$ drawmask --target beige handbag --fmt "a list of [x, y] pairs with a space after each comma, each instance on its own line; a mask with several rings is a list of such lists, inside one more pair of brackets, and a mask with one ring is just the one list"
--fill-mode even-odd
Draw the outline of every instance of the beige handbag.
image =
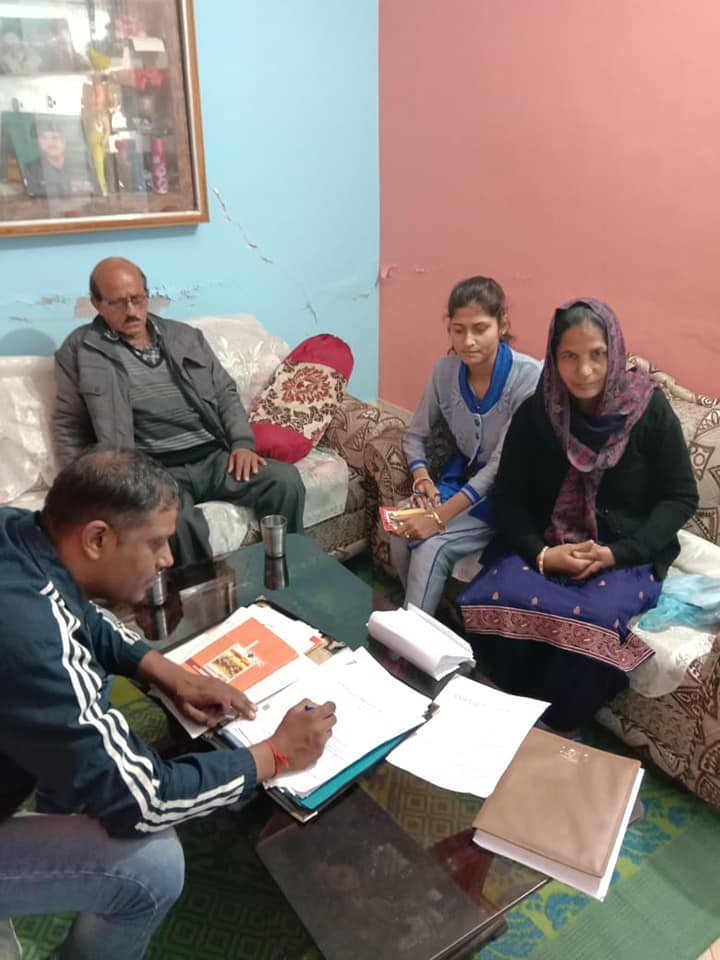
[[523, 742], [492, 794], [483, 804], [473, 823], [476, 829], [566, 866], [600, 878], [606, 870], [640, 767], [639, 760], [616, 755], [533, 728]]

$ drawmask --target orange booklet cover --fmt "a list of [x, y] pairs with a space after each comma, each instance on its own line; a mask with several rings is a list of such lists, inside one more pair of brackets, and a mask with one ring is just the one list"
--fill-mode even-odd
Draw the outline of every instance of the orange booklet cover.
[[250, 618], [194, 655], [182, 664], [186, 670], [222, 680], [237, 689], [244, 691], [300, 655], [296, 650], [256, 619]]

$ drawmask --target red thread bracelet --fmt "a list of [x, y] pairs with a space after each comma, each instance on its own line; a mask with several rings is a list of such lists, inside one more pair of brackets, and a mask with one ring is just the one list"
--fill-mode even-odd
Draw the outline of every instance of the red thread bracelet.
[[274, 762], [274, 768], [273, 777], [277, 776], [280, 771], [284, 769], [289, 769], [289, 761], [286, 755], [276, 749], [271, 739], [267, 741], [267, 742], [273, 756]]

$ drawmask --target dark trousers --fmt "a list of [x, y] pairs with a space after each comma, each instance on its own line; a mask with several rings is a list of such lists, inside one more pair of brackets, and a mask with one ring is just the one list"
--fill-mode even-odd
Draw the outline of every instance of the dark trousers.
[[547, 701], [551, 704], [540, 718], [549, 726], [558, 731], [570, 731], [589, 721], [597, 711], [628, 686], [628, 676], [617, 668], [575, 652], [562, 650], [540, 641], [489, 635], [474, 634], [467, 637], [472, 646], [481, 669], [505, 692]]
[[258, 518], [270, 514], [280, 514], [287, 518], [289, 532], [302, 532], [305, 490], [300, 474], [294, 465], [269, 459], [249, 481], [238, 481], [227, 470], [229, 455], [226, 450], [220, 449], [198, 462], [165, 467], [180, 485], [181, 501], [175, 536], [171, 539], [171, 547], [176, 565], [184, 565], [212, 559], [208, 526], [203, 514], [194, 504], [211, 500], [229, 501], [242, 506], [253, 508]]

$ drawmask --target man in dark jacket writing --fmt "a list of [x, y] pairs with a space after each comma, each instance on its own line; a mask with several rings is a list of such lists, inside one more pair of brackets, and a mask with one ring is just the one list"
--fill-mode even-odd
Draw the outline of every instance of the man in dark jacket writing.
[[289, 532], [301, 532], [305, 489], [295, 465], [265, 459], [256, 453], [252, 430], [233, 381], [214, 354], [201, 331], [186, 324], [149, 314], [146, 275], [134, 264], [118, 257], [100, 261], [90, 276], [91, 301], [98, 313], [92, 323], [77, 328], [58, 349], [55, 360], [57, 398], [54, 419], [55, 454], [62, 466], [90, 447], [139, 449], [163, 465], [175, 478], [181, 489], [180, 515], [172, 545], [175, 562], [180, 565], [211, 558], [208, 526], [196, 503], [208, 500], [228, 500], [254, 509], [258, 515], [281, 514], [287, 518]]
[[[333, 704], [304, 701], [289, 711], [272, 737], [250, 748], [189, 754], [165, 761], [134, 734], [108, 700], [113, 674], [157, 685], [190, 719], [211, 725], [227, 713], [254, 717], [255, 709], [243, 694], [216, 680], [192, 674], [164, 657], [86, 598], [96, 596], [131, 604], [142, 598], [155, 574], [172, 563], [168, 542], [177, 518], [177, 483], [154, 461], [135, 451], [98, 451], [82, 455], [57, 475], [41, 514], [10, 508], [0, 509], [0, 630], [3, 652], [0, 694], [0, 917], [67, 911], [79, 914], [60, 956], [80, 960], [140, 960], [150, 936], [183, 888], [183, 855], [173, 828], [184, 821], [254, 796], [255, 786], [282, 769], [303, 769], [319, 759], [335, 721]], [[11, 814], [34, 786], [40, 815]]]

